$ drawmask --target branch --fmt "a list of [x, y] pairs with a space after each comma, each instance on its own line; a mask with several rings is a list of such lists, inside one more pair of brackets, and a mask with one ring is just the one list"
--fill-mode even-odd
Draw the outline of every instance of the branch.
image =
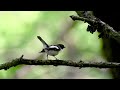
[[5, 70], [10, 69], [8, 68], [14, 67], [18, 65], [46, 65], [61, 66], [68, 66], [75, 67], [84, 68], [88, 67], [103, 68], [120, 68], [120, 63], [105, 62], [82, 62], [84, 61], [75, 62], [68, 60], [40, 60], [28, 59], [24, 59], [23, 56], [23, 54], [21, 57], [11, 61], [12, 62], [8, 62], [0, 65], [0, 70], [4, 69]]
[[[105, 35], [109, 37], [113, 38], [119, 42], [120, 44], [120, 33], [116, 31], [111, 27], [107, 24], [99, 19], [94, 17], [95, 18], [88, 18], [75, 16], [71, 15], [73, 16], [69, 16], [74, 20], [78, 20], [86, 22], [90, 25], [94, 27], [94, 28], [91, 28], [93, 29], [96, 28], [94, 29], [99, 29], [97, 31], [101, 33], [99, 36], [99, 38], [103, 36], [104, 35]], [[95, 30], [91, 31], [89, 30], [91, 33], [95, 32]]]

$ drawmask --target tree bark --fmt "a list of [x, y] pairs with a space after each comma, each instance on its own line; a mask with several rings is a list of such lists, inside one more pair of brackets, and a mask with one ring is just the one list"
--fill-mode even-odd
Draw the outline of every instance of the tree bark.
[[[115, 39], [109, 38], [110, 39], [106, 38], [101, 39], [103, 40], [103, 53], [107, 60], [111, 62], [115, 62], [120, 63], [120, 52], [119, 54], [120, 49], [120, 45]], [[120, 23], [119, 25], [120, 17], [119, 19], [120, 14], [116, 11], [104, 11], [106, 12], [100, 11], [98, 10], [99, 11], [95, 10], [97, 11], [93, 11], [93, 12], [95, 16], [111, 26], [112, 28], [113, 26], [113, 29], [117, 30], [115, 31], [120, 31]], [[112, 73], [114, 80], [115, 78], [120, 79], [120, 69], [118, 68], [113, 68], [115, 69], [110, 69], [110, 72]]]

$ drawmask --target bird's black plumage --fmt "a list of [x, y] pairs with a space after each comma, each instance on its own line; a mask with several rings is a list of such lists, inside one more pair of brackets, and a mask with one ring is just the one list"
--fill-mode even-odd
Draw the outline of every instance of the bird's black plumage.
[[49, 45], [39, 36], [36, 37], [42, 42], [42, 43], [44, 47], [40, 53], [45, 53], [43, 52], [47, 53], [47, 59], [49, 54], [50, 55], [53, 56], [57, 59], [55, 56], [58, 55], [59, 51], [60, 51], [66, 47], [62, 44], [50, 45]]

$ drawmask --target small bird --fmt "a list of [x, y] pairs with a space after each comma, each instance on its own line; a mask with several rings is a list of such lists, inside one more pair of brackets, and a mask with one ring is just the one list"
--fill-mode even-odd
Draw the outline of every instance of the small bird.
[[48, 55], [55, 57], [57, 59], [55, 56], [59, 54], [59, 50], [60, 51], [66, 47], [62, 44], [53, 45], [49, 45], [39, 36], [36, 37], [42, 42], [44, 48], [43, 48], [41, 52], [38, 53], [44, 53], [44, 51], [47, 55], [47, 59], [48, 59]]

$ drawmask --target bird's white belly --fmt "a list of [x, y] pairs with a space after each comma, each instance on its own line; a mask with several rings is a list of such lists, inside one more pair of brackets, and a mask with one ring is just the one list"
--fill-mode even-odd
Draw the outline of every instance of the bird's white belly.
[[56, 51], [50, 50], [52, 51], [47, 51], [47, 54], [53, 56], [54, 56], [58, 54], [58, 51]]

